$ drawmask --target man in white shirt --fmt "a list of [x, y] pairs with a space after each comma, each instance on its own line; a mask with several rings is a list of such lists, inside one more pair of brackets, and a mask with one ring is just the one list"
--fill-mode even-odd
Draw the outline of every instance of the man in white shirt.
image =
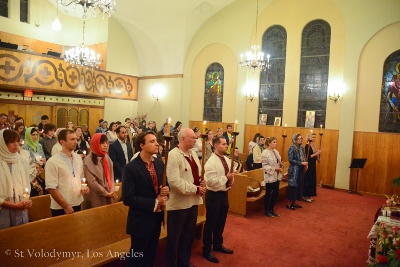
[[71, 214], [80, 210], [80, 206], [84, 199], [83, 197], [89, 193], [89, 188], [82, 189], [81, 181], [83, 177], [83, 163], [81, 157], [77, 154], [73, 152], [77, 144], [77, 138], [75, 132], [69, 129], [64, 129], [58, 134], [58, 139], [62, 147], [61, 151], [47, 161], [45, 168], [46, 174], [46, 188], [51, 196], [51, 206], [50, 206], [53, 217], [65, 214]]
[[202, 196], [205, 192], [205, 185], [200, 176], [201, 172], [201, 165], [196, 154], [192, 149], [196, 141], [196, 137], [192, 129], [186, 128], [178, 132], [179, 145], [169, 152], [166, 172], [170, 189], [167, 205], [168, 214], [167, 219], [167, 237], [166, 266], [169, 267], [181, 266], [190, 267], [191, 248], [194, 240], [196, 224], [198, 212], [198, 205], [203, 204]]
[[213, 254], [211, 251], [211, 246], [213, 246], [213, 251], [220, 252], [227, 254], [233, 254], [233, 250], [228, 249], [223, 246], [223, 239], [222, 234], [224, 230], [227, 215], [229, 207], [228, 198], [228, 191], [233, 184], [234, 180], [234, 174], [229, 170], [231, 162], [225, 155], [228, 147], [228, 143], [224, 137], [217, 136], [212, 139], [214, 150], [214, 154], [210, 157], [205, 165], [205, 181], [207, 189], [205, 200], [206, 209], [207, 211], [203, 234], [203, 257], [209, 261], [217, 264], [219, 261]]

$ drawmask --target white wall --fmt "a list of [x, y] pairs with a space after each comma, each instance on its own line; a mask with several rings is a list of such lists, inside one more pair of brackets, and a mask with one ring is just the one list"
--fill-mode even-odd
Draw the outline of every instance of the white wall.
[[109, 123], [119, 121], [124, 122], [126, 118], [132, 118], [136, 117], [138, 105], [138, 101], [128, 100], [124, 100], [108, 98], [105, 98], [104, 115], [104, 120], [108, 121]]

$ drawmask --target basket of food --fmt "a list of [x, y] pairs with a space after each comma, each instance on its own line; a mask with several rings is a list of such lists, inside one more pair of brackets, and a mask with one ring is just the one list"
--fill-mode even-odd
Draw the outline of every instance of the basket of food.
[[250, 177], [248, 177], [247, 195], [247, 197], [258, 197], [261, 193], [262, 190], [261, 187], [260, 183], [255, 179]]

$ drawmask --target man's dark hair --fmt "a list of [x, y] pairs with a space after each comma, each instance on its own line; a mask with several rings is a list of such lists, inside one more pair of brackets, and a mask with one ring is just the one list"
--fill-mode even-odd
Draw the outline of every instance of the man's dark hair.
[[43, 115], [42, 117], [41, 115], [41, 120], [49, 120], [49, 119], [48, 115]]
[[221, 136], [215, 136], [214, 138], [213, 136], [212, 142], [213, 146], [218, 145], [222, 142], [221, 141], [220, 139], [224, 139], [225, 141], [225, 137]]
[[121, 125], [120, 126], [116, 128], [115, 132], [118, 134], [120, 133], [121, 128], [127, 129], [126, 128], [126, 127]]
[[227, 130], [230, 126], [232, 129], [232, 125], [228, 124], [227, 126]]
[[70, 129], [64, 129], [62, 130], [61, 130], [57, 137], [59, 142], [62, 140], [67, 141], [67, 136], [68, 134], [75, 133], [74, 130]]
[[43, 130], [46, 135], [48, 132], [56, 129], [56, 126], [52, 123], [47, 123], [43, 126]]
[[126, 123], [128, 120], [132, 120], [130, 118], [126, 118], [125, 121]]
[[145, 137], [150, 134], [154, 135], [156, 138], [156, 134], [152, 131], [148, 131], [144, 132], [138, 135], [136, 139], [136, 144], [135, 144], [139, 151], [143, 150], [142, 149], [140, 146], [140, 144], [145, 144]]
[[99, 124], [103, 122], [105, 120], [101, 119], [99, 120]]
[[2, 113], [1, 112], [0, 117], [6, 116], [4, 117], [9, 117], [4, 113]]

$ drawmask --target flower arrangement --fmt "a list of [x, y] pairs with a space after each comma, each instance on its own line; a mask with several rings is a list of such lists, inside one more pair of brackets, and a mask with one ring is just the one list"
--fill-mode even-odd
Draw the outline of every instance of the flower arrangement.
[[387, 226], [385, 222], [380, 222], [378, 229], [378, 244], [381, 248], [380, 256], [378, 256], [378, 262], [368, 266], [395, 266], [400, 267], [400, 239], [399, 226], [395, 225], [396, 226]]
[[387, 197], [386, 204], [392, 206], [400, 205], [400, 203], [399, 196], [396, 194], [391, 195], [393, 196], [384, 195]]

